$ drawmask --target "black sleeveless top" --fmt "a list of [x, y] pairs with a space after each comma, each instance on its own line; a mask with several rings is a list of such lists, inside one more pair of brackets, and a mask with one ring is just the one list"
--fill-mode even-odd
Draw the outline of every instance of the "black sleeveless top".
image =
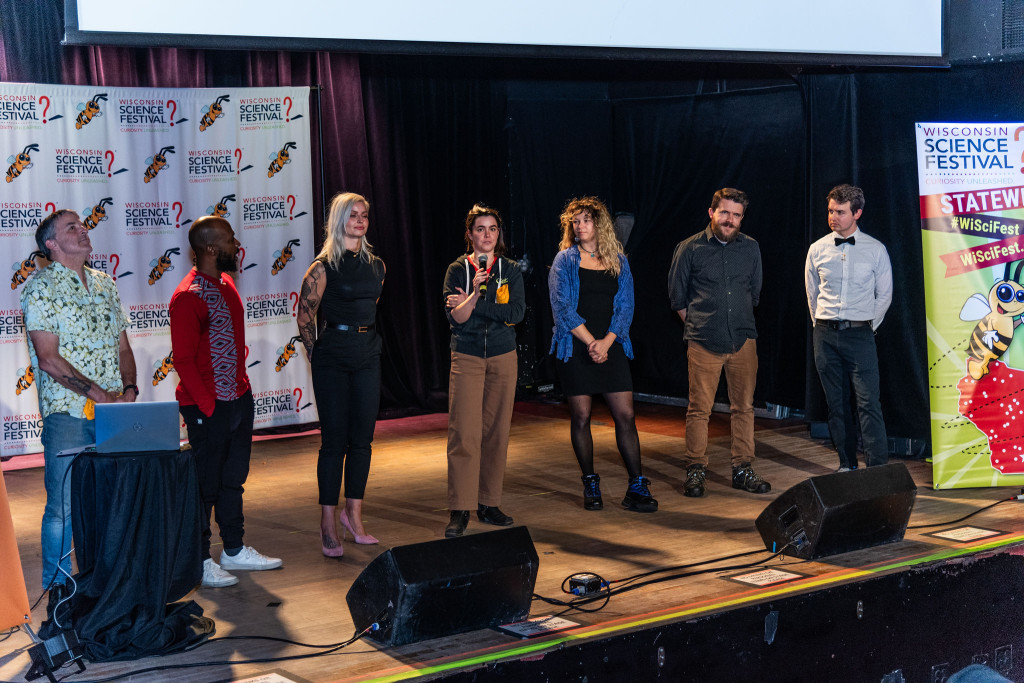
[[338, 268], [333, 268], [326, 258], [317, 259], [324, 265], [326, 276], [326, 286], [320, 307], [324, 314], [326, 322], [330, 325], [342, 324], [360, 326], [375, 324], [376, 303], [381, 294], [385, 272], [383, 261], [374, 255], [369, 263], [363, 260], [358, 253], [346, 250]]

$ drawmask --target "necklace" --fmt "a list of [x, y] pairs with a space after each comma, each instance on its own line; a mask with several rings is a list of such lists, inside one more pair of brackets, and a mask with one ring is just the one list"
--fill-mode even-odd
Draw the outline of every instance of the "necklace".
[[588, 254], [591, 258], [596, 258], [596, 250], [592, 251], [591, 251], [587, 249], [581, 244], [580, 245], [580, 250]]

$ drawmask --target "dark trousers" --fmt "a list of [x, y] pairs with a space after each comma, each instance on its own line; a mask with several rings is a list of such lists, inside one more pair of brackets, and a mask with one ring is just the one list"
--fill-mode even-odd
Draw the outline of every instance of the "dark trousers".
[[211, 525], [211, 511], [215, 514], [224, 548], [238, 548], [242, 546], [244, 532], [243, 499], [244, 485], [249, 471], [254, 415], [253, 394], [249, 391], [233, 401], [216, 401], [213, 415], [206, 417], [197, 406], [182, 405], [179, 410], [185, 422], [198, 476], [200, 494], [203, 506], [203, 526], [202, 551], [204, 560], [210, 557]]
[[857, 433], [850, 398], [852, 388], [856, 403], [867, 466], [883, 465], [888, 462], [888, 443], [879, 399], [880, 385], [876, 347], [871, 326], [854, 327], [838, 330], [816, 324], [813, 329], [813, 345], [815, 362], [828, 404], [828, 423], [832, 438], [839, 455], [840, 467], [857, 467]]
[[380, 340], [374, 330], [364, 333], [328, 329], [318, 339], [314, 348], [311, 365], [313, 385], [321, 429], [321, 444], [317, 466], [319, 504], [333, 506], [339, 503], [343, 472], [346, 498], [360, 499], [364, 497], [370, 464], [372, 442], [380, 400], [381, 347]]

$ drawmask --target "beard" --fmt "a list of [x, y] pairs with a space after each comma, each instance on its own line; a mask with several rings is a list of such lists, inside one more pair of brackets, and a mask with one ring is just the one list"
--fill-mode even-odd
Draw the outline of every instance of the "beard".
[[229, 254], [220, 250], [216, 258], [216, 267], [219, 272], [237, 272], [238, 268], [238, 257], [237, 252], [234, 254]]
[[711, 226], [713, 233], [716, 237], [718, 239], [723, 242], [729, 242], [734, 241], [739, 230], [731, 226], [727, 226], [731, 232], [725, 232], [722, 225], [721, 225], [712, 220]]

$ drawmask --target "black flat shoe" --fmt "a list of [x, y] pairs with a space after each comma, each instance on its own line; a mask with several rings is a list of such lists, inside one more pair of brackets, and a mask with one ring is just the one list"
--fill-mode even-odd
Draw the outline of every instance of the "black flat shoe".
[[503, 527], [512, 525], [514, 521], [512, 517], [505, 514], [496, 506], [490, 506], [478, 505], [477, 515], [479, 520], [485, 523]]
[[469, 511], [457, 510], [453, 510], [450, 514], [450, 520], [445, 530], [445, 537], [450, 538], [461, 537], [467, 528], [469, 517]]

